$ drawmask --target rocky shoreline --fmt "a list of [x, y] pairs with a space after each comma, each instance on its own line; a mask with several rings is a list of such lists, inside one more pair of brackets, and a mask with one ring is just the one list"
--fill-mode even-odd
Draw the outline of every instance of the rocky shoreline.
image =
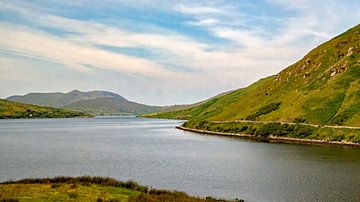
[[344, 146], [349, 147], [353, 147], [360, 148], [360, 144], [358, 143], [342, 141], [330, 141], [326, 140], [304, 139], [297, 138], [281, 137], [274, 136], [264, 137], [257, 137], [253, 135], [243, 134], [231, 133], [223, 132], [219, 132], [203, 130], [184, 127], [185, 126], [179, 125], [181, 126], [176, 126], [176, 128], [182, 130], [187, 131], [204, 134], [215, 135], [222, 136], [237, 137], [253, 140], [260, 141], [276, 143], [293, 143], [304, 144], [325, 145]]

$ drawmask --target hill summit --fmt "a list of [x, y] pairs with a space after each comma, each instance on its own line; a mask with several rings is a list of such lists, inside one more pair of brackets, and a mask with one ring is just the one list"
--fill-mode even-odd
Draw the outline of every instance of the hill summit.
[[150, 106], [130, 101], [119, 95], [118, 94], [106, 91], [92, 91], [84, 92], [77, 90], [73, 90], [67, 93], [55, 92], [57, 93], [30, 93], [22, 96], [18, 95], [8, 97], [7, 100], [19, 102], [44, 106], [56, 107], [60, 108], [73, 109], [84, 111], [98, 115], [127, 115], [147, 113], [157, 111], [162, 107]]
[[190, 121], [188, 126], [199, 127], [199, 123], [206, 121], [215, 122], [244, 120], [260, 122], [264, 122], [268, 121], [279, 122], [304, 123], [322, 125], [333, 125], [360, 126], [360, 25], [357, 25], [344, 33], [322, 44], [311, 51], [298, 61], [277, 74], [260, 80], [256, 82], [248, 87], [236, 90], [221, 96], [211, 99], [201, 105], [188, 109], [170, 112], [153, 114], [149, 116], [155, 117], [189, 119]]

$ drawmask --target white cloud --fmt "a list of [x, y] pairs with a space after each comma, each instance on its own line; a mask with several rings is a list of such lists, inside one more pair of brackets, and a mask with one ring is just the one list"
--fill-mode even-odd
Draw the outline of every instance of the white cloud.
[[[57, 85], [62, 89], [81, 88], [85, 90], [86, 86], [93, 88], [99, 87], [125, 93], [125, 96], [136, 101], [152, 104], [172, 104], [182, 102], [194, 102], [227, 90], [242, 87], [262, 77], [274, 74], [301, 57], [309, 50], [320, 43], [343, 31], [355, 21], [350, 19], [360, 13], [345, 15], [347, 9], [338, 9], [337, 4], [333, 3], [323, 6], [320, 10], [310, 2], [297, 2], [291, 1], [285, 4], [274, 0], [274, 2], [287, 9], [294, 11], [295, 15], [284, 18], [280, 17], [274, 19], [280, 26], [270, 32], [258, 25], [248, 26], [248, 20], [267, 20], [262, 16], [249, 16], [234, 8], [230, 5], [224, 6], [197, 3], [193, 5], [189, 3], [174, 6], [174, 11], [190, 17], [187, 23], [191, 26], [197, 26], [216, 37], [229, 41], [219, 47], [211, 42], [200, 42], [190, 36], [186, 36], [174, 30], [151, 32], [138, 32], [96, 22], [76, 20], [44, 13], [27, 8], [15, 6], [10, 3], [3, 4], [0, 8], [11, 9], [39, 26], [57, 29], [76, 34], [66, 34], [62, 36], [58, 36], [41, 31], [35, 27], [18, 25], [6, 23], [0, 23], [0, 48], [30, 58], [56, 62], [66, 67], [68, 72], [84, 72], [87, 77], [81, 82]], [[154, 59], [106, 51], [96, 46], [103, 45], [126, 48], [139, 48], [161, 53]], [[0, 71], [15, 74], [17, 70], [24, 72], [24, 68], [17, 68], [15, 63], [2, 60]], [[129, 75], [134, 80], [112, 77], [112, 81], [103, 77], [96, 70], [114, 72], [114, 75]], [[170, 66], [184, 67], [187, 71], [180, 71]], [[19, 65], [26, 66], [26, 62], [19, 60]], [[44, 65], [40, 68], [51, 68], [53, 67]], [[56, 84], [52, 84], [52, 89], [56, 89]], [[341, 24], [342, 20], [346, 20], [346, 24]], [[22, 77], [13, 77], [20, 81]], [[90, 78], [98, 79], [97, 83]], [[334, 10], [338, 11], [335, 16]], [[34, 83], [38, 82], [33, 78]]]
[[196, 21], [190, 22], [189, 23], [189, 24], [197, 26], [211, 26], [216, 24], [219, 23], [219, 20], [215, 18], [202, 18], [204, 19], [200, 19]]
[[183, 13], [192, 14], [211, 14], [221, 13], [225, 12], [221, 9], [213, 7], [203, 6], [195, 6], [179, 5], [180, 6], [176, 7], [176, 10]]
[[165, 76], [171, 73], [157, 64], [147, 60], [119, 54], [110, 53], [110, 52], [97, 49], [91, 46], [79, 45], [60, 38], [37, 31], [31, 30], [24, 27], [14, 26], [2, 23], [0, 23], [1, 30], [0, 35], [0, 47], [4, 49], [27, 54], [54, 60], [54, 61], [73, 67], [78, 68], [78, 70], [86, 70], [86, 65], [95, 66], [93, 67], [126, 73], [138, 74], [139, 75], [156, 77], [157, 76]]

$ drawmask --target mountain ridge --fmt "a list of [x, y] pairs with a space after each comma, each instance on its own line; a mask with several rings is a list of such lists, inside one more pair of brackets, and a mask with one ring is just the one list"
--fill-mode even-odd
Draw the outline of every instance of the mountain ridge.
[[[122, 96], [112, 92], [106, 91], [101, 91], [97, 90], [84, 92], [77, 90], [72, 90], [71, 92], [65, 93], [58, 92], [54, 93], [29, 93], [25, 95], [16, 95], [6, 98], [7, 100], [20, 102], [24, 103], [68, 109], [72, 109], [84, 111], [98, 115], [114, 115], [137, 114], [150, 113], [161, 109], [161, 107], [155, 106], [151, 106], [134, 102], [128, 100]], [[102, 100], [104, 103], [99, 102]]]

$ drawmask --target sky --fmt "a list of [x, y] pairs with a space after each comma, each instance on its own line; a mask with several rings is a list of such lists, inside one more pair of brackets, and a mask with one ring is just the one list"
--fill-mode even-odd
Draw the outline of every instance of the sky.
[[0, 0], [0, 97], [4, 98], [14, 94], [19, 95], [31, 92], [68, 92], [75, 89], [84, 91], [95, 90], [105, 90], [115, 92], [133, 101], [154, 105], [166, 105], [192, 103], [209, 98], [223, 92], [244, 87], [264, 77], [273, 75], [300, 59], [311, 49], [356, 25], [360, 22], [360, 1], [356, 0], [201, 0], [194, 1], [168, 0], [122, 0], [105, 0], [99, 1], [77, 0], [68, 1], [48, 0], [39, 0], [17, 1]]

